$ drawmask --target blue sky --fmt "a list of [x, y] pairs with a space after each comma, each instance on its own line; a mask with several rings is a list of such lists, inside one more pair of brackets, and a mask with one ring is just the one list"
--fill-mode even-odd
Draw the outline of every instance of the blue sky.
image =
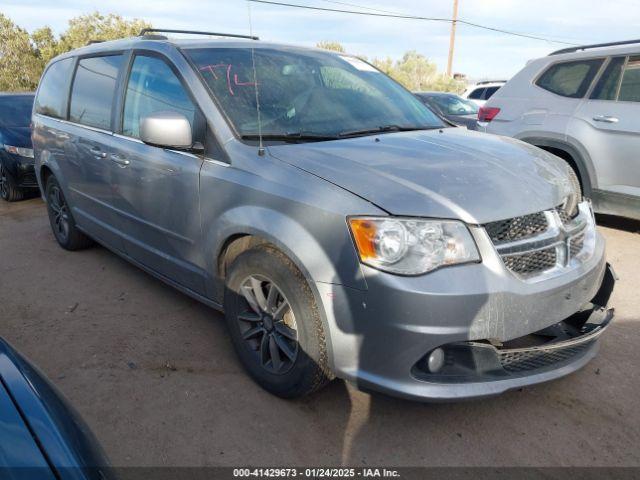
[[[266, 5], [251, 4], [254, 32], [266, 40], [313, 46], [319, 39], [340, 41], [350, 53], [363, 54], [369, 57], [399, 57], [407, 50], [416, 50], [436, 62], [441, 71], [445, 69], [448, 50], [449, 26], [442, 23], [369, 17], [332, 13], [324, 13]], [[640, 23], [640, 0], [459, 0], [459, 18], [498, 28], [582, 44], [640, 37], [637, 27]], [[158, 27], [221, 31], [240, 33], [248, 32], [248, 8], [245, 0], [112, 0], [106, 1], [78, 0], [2, 0], [0, 11], [29, 31], [48, 24], [57, 32], [65, 29], [68, 18], [98, 10], [102, 13], [116, 13], [128, 18], [144, 18]], [[529, 59], [544, 55], [564, 45], [515, 37], [459, 25], [453, 71], [466, 73], [473, 79], [507, 78], [517, 72]], [[369, 8], [422, 16], [451, 17], [453, 0], [287, 0], [294, 3], [341, 9], [357, 9], [344, 4], [362, 5]]]

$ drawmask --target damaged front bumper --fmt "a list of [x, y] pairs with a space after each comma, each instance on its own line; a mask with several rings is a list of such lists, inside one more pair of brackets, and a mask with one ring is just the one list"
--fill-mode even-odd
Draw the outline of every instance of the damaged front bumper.
[[[491, 264], [489, 255], [483, 255], [484, 263], [450, 268], [421, 277], [398, 277], [365, 270], [369, 290], [359, 291], [326, 284], [317, 284], [324, 303], [329, 329], [332, 366], [337, 375], [364, 390], [374, 390], [410, 399], [424, 401], [448, 401], [496, 395], [506, 391], [559, 378], [578, 370], [596, 355], [599, 345], [598, 339], [614, 315], [608, 303], [616, 278], [604, 255], [604, 241], [598, 236], [595, 253], [589, 261], [566, 274], [537, 283], [521, 282]], [[444, 349], [445, 365], [435, 373], [429, 372], [428, 355], [438, 348]]]
[[[444, 353], [444, 365], [435, 372], [430, 371], [427, 355], [417, 363], [412, 370], [412, 375], [421, 380], [434, 383], [451, 384], [486, 382], [523, 381], [519, 385], [537, 383], [533, 378], [537, 376], [543, 381], [550, 379], [545, 374], [549, 374], [556, 378], [580, 367], [596, 353], [598, 339], [608, 326], [614, 315], [614, 309], [606, 307], [616, 278], [608, 265], [601, 287], [594, 299], [569, 318], [531, 334], [505, 342], [485, 341], [456, 342], [440, 347]], [[507, 383], [503, 384], [497, 383], [503, 387], [515, 388]]]

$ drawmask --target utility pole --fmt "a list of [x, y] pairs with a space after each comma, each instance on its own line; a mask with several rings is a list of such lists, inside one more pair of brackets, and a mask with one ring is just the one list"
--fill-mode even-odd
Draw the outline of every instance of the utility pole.
[[454, 53], [455, 39], [456, 28], [458, 12], [458, 0], [453, 0], [453, 13], [451, 27], [450, 40], [448, 60], [447, 69], [447, 74], [450, 78], [452, 75], [453, 57]]

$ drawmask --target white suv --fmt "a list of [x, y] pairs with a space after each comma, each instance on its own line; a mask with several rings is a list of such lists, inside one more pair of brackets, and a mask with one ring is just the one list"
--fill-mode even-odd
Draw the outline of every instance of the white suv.
[[479, 130], [520, 139], [553, 153], [567, 161], [578, 175], [584, 194], [593, 200], [595, 211], [640, 219], [640, 40], [634, 40], [564, 49], [530, 62], [492, 97], [478, 113]]
[[483, 106], [487, 100], [493, 96], [507, 81], [502, 80], [497, 81], [485, 81], [469, 86], [461, 96], [475, 103], [479, 106]]

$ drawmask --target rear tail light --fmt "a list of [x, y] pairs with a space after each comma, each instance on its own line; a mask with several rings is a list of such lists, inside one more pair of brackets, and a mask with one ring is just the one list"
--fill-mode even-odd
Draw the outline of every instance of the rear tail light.
[[494, 107], [480, 107], [478, 114], [478, 121], [483, 122], [489, 122], [493, 120], [500, 112], [500, 108]]

